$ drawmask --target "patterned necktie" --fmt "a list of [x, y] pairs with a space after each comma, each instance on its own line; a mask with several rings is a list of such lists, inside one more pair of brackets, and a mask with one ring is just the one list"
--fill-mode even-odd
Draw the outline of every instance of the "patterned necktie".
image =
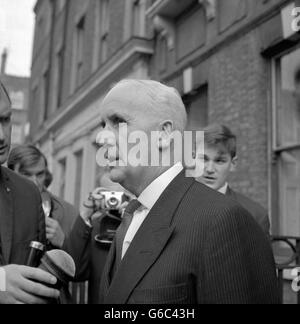
[[122, 259], [122, 257], [123, 243], [127, 232], [131, 223], [135, 212], [141, 205], [139, 201], [135, 199], [130, 202], [125, 209], [124, 212], [123, 216], [122, 221], [116, 233], [116, 261], [117, 269], [120, 264]]

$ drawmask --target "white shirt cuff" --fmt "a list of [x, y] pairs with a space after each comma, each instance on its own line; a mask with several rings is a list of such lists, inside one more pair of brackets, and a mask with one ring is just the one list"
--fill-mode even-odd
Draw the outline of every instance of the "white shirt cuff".
[[6, 292], [6, 274], [4, 268], [1, 268], [0, 266], [0, 292]]

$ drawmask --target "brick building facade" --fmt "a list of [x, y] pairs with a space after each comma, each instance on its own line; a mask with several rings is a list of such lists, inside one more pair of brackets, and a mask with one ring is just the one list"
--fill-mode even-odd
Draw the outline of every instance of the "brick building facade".
[[39, 144], [48, 157], [54, 174], [54, 191], [78, 206], [84, 196], [94, 187], [97, 170], [95, 159], [96, 146], [94, 145], [98, 127], [97, 112], [102, 99], [113, 83], [124, 78], [134, 78], [155, 79], [176, 87], [183, 96], [189, 116], [189, 129], [197, 129], [213, 122], [223, 123], [231, 127], [238, 136], [239, 169], [232, 179], [232, 186], [269, 209], [273, 232], [288, 235], [300, 235], [300, 155], [300, 113], [297, 109], [297, 83], [294, 77], [300, 68], [299, 33], [295, 29], [297, 12], [293, 9], [300, 4], [289, 0], [156, 0], [55, 0], [39, 0], [36, 5], [36, 27], [32, 66], [31, 91], [31, 140]]

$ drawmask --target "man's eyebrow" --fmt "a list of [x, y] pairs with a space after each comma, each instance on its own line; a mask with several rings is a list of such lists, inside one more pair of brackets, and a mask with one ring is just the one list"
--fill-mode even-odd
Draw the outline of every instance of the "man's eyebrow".
[[110, 120], [112, 120], [116, 118], [123, 119], [125, 120], [129, 118], [126, 116], [126, 115], [118, 113], [114, 113], [110, 114], [107, 118]]

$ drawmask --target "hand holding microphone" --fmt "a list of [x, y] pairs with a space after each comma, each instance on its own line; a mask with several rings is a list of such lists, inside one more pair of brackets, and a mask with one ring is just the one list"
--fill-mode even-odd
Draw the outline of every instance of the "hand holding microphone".
[[49, 303], [49, 300], [57, 300], [59, 297], [59, 291], [53, 288], [57, 281], [56, 277], [49, 273], [36, 268], [18, 265], [9, 265], [3, 267], [5, 275], [5, 291], [0, 292], [0, 304], [45, 304]]
[[74, 261], [70, 255], [65, 252], [61, 250], [53, 250], [44, 254], [41, 260], [41, 264], [40, 264], [39, 268], [51, 274], [57, 278], [57, 282], [53, 288], [60, 289], [68, 286], [69, 282], [73, 280], [75, 276], [76, 269]]
[[[68, 284], [75, 276], [76, 269], [75, 264], [71, 256], [65, 252], [61, 250], [54, 250], [47, 252], [43, 254], [44, 249], [43, 245], [37, 242], [32, 242], [30, 246], [31, 248], [27, 261], [27, 265], [33, 267], [37, 267], [44, 272], [46, 272], [52, 276], [56, 277], [56, 283], [52, 284], [46, 284], [49, 288], [53, 289], [60, 290], [64, 293], [67, 302], [70, 302], [71, 298], [70, 294], [68, 292]], [[56, 300], [53, 299], [48, 301], [51, 303], [56, 303]]]

